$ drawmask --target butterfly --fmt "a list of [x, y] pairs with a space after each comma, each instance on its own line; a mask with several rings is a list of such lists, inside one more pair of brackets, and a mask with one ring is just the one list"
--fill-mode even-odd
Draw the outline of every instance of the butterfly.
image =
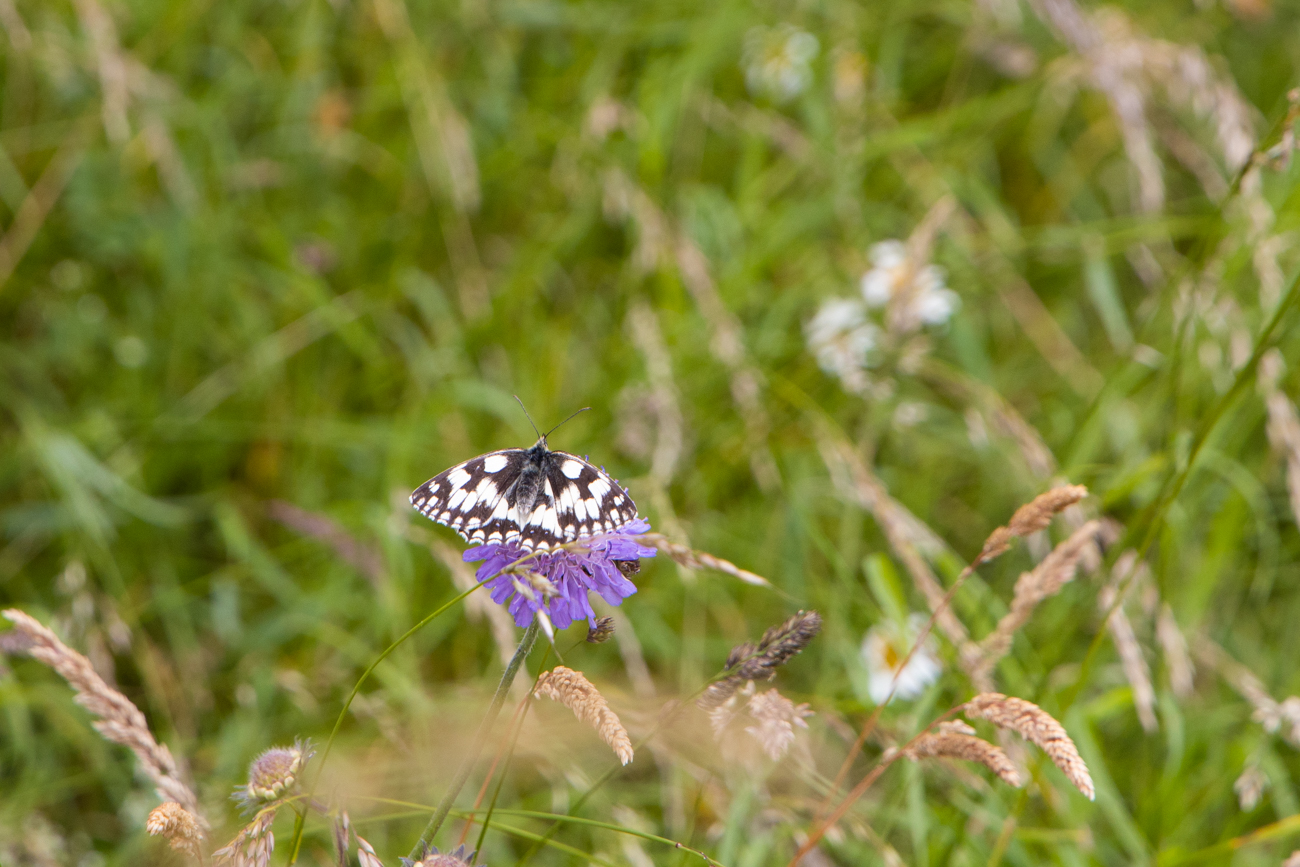
[[514, 544], [530, 551], [547, 551], [579, 538], [613, 532], [637, 518], [637, 507], [627, 492], [605, 472], [577, 455], [548, 449], [546, 433], [532, 447], [489, 452], [449, 468], [417, 488], [410, 497], [411, 504], [424, 516], [455, 530], [468, 542], [482, 544]]

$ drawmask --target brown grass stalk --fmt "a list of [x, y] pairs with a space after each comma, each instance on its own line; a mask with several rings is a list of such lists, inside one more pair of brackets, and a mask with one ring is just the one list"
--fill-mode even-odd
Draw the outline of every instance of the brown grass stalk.
[[647, 533], [637, 537], [637, 541], [663, 552], [676, 562], [690, 569], [709, 569], [727, 574], [751, 585], [768, 587], [772, 586], [768, 579], [737, 566], [729, 561], [669, 540], [664, 535], [657, 533]]
[[892, 498], [883, 484], [870, 470], [857, 452], [837, 434], [823, 426], [818, 442], [823, 458], [837, 490], [843, 498], [858, 505], [873, 516], [894, 551], [925, 598], [939, 627], [953, 644], [962, 649], [969, 644], [969, 634], [964, 625], [943, 602], [945, 595], [944, 589], [923, 555], [933, 556], [943, 551], [945, 546], [939, 537], [902, 505]]
[[1290, 503], [1294, 520], [1300, 525], [1300, 416], [1295, 405], [1286, 395], [1279, 386], [1283, 365], [1281, 354], [1277, 349], [1272, 349], [1261, 359], [1259, 381], [1268, 416], [1266, 430], [1270, 444], [1274, 451], [1283, 457], [1286, 463], [1286, 477]]
[[[467, 617], [475, 621], [483, 619], [487, 620], [502, 663], [507, 665], [514, 654], [518, 641], [518, 634], [513, 619], [503, 606], [492, 602], [486, 591], [469, 594], [464, 601]], [[459, 551], [431, 534], [423, 534], [431, 553], [447, 570], [457, 590], [463, 592], [475, 587], [479, 582], [472, 569], [462, 558]]]
[[1253, 706], [1252, 719], [1261, 724], [1265, 731], [1271, 734], [1282, 730], [1283, 737], [1294, 746], [1300, 746], [1300, 697], [1292, 695], [1280, 702], [1274, 699], [1265, 686], [1251, 670], [1234, 659], [1216, 643], [1203, 637], [1192, 643], [1193, 651], [1202, 664], [1217, 671], [1229, 685]]
[[1187, 642], [1168, 603], [1163, 603], [1156, 622], [1156, 636], [1161, 646], [1168, 671], [1172, 690], [1179, 699], [1188, 699], [1194, 690], [1194, 666], [1190, 656]]
[[1120, 589], [1132, 573], [1136, 583], [1146, 579], [1146, 565], [1138, 560], [1137, 551], [1125, 551], [1113, 566], [1110, 580], [1098, 596], [1098, 607], [1104, 615], [1109, 612], [1106, 624], [1120, 657], [1124, 673], [1131, 686], [1135, 711], [1145, 732], [1154, 732], [1159, 728], [1155, 712], [1155, 696], [1150, 670], [1130, 621], [1119, 598]]
[[[980, 642], [981, 657], [971, 674], [978, 690], [987, 691], [991, 688], [993, 667], [1010, 651], [1015, 633], [1026, 624], [1038, 604], [1055, 595], [1074, 578], [1080, 561], [1094, 545], [1101, 526], [1101, 521], [1093, 520], [1086, 523], [1058, 545], [1033, 570], [1023, 573], [1017, 581], [1010, 609], [1001, 619], [994, 630]], [[1065, 489], [1050, 491], [1016, 513], [1008, 527], [998, 529], [995, 533], [1026, 535], [1011, 528], [1017, 527], [1017, 517], [1022, 517], [1019, 530], [1040, 529], [1049, 522], [1052, 513], [1045, 510], [1069, 498], [1052, 495]], [[1028, 507], [1045, 500], [1042, 510], [1021, 515]], [[994, 548], [999, 552], [1006, 550], [1006, 542], [999, 542]]]
[[1041, 748], [1071, 782], [1090, 800], [1095, 799], [1095, 788], [1087, 768], [1074, 743], [1061, 724], [1045, 711], [1029, 701], [996, 693], [981, 693], [963, 705], [962, 710], [968, 717], [984, 719], [999, 727], [1012, 731]]
[[0, 239], [0, 289], [6, 283], [32, 243], [64, 189], [83, 154], [88, 124], [83, 121], [75, 124], [21, 203], [8, 229]]
[[282, 500], [272, 500], [267, 503], [267, 513], [277, 522], [298, 534], [316, 539], [332, 549], [339, 557], [353, 566], [364, 575], [372, 586], [378, 589], [383, 582], [385, 573], [382, 556], [375, 548], [358, 540], [345, 528], [326, 515], [306, 510]]
[[[93, 728], [108, 741], [130, 748], [153, 783], [160, 799], [177, 803], [202, 823], [195, 794], [183, 780], [177, 764], [168, 749], [155, 740], [141, 711], [121, 693], [110, 687], [95, 671], [86, 657], [68, 647], [49, 629], [21, 610], [8, 608], [2, 614], [15, 625], [13, 632], [21, 636], [23, 652], [54, 669], [76, 692], [75, 701], [99, 719], [92, 723]], [[12, 640], [6, 644], [17, 646], [21, 642]]]
[[618, 168], [604, 172], [603, 189], [606, 215], [612, 219], [628, 219], [636, 225], [639, 237], [632, 257], [634, 266], [647, 272], [658, 266], [674, 266], [711, 331], [710, 352], [729, 371], [731, 395], [743, 422], [752, 472], [761, 489], [769, 492], [780, 489], [780, 475], [768, 443], [770, 420], [762, 401], [764, 378], [749, 358], [743, 342], [743, 329], [739, 319], [725, 304], [718, 292], [706, 256], [686, 233], [678, 229], [647, 192]]
[[612, 711], [598, 689], [579, 672], [563, 666], [558, 666], [552, 670], [544, 673], [539, 678], [534, 694], [547, 696], [572, 710], [579, 720], [592, 726], [612, 749], [624, 766], [633, 761], [633, 750], [629, 735], [616, 714]]
[[[963, 569], [951, 586], [938, 602], [905, 658], [898, 667], [898, 672], [905, 670], [912, 657], [925, 641], [956, 593], [978, 567], [1008, 550], [1011, 540], [1034, 528], [1045, 527], [1055, 513], [1079, 501], [1087, 492], [1083, 486], [1064, 486], [1046, 492], [1018, 509], [1007, 526], [997, 528], [986, 540], [978, 557]], [[834, 793], [839, 789], [893, 693], [892, 687], [890, 694], [869, 716], [837, 772], [827, 797], [819, 811], [819, 815], [828, 808]], [[870, 784], [866, 780], [854, 788], [840, 805], [812, 836], [812, 846], [836, 822]], [[959, 646], [959, 657], [967, 671], [973, 671], [979, 660], [979, 649], [968, 640]]]

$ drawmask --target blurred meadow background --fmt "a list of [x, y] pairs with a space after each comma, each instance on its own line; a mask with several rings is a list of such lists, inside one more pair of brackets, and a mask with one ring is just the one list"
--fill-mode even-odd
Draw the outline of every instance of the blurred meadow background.
[[[413, 512], [406, 496], [428, 477], [475, 454], [534, 442], [516, 393], [543, 429], [590, 405], [550, 439], [620, 478], [656, 531], [770, 581], [647, 559], [606, 643], [585, 644], [583, 623], [557, 635], [556, 649], [599, 688], [637, 741], [666, 719], [627, 768], [562, 706], [535, 702], [508, 757], [508, 721], [552, 650], [541, 640], [457, 806], [469, 808], [495, 758], [496, 809], [479, 864], [688, 865], [701, 856], [627, 831], [679, 841], [729, 867], [786, 864], [853, 784], [939, 715], [987, 688], [1035, 702], [1063, 722], [1090, 768], [1097, 799], [1087, 801], [1041, 753], [1001, 740], [1028, 782], [1016, 790], [976, 765], [935, 759], [892, 763], [804, 858], [804, 865], [1279, 864], [1300, 846], [1300, 455], [1299, 170], [1292, 158], [1300, 76], [1300, 7], [1275, 0], [878, 2], [412, 0], [0, 0], [0, 600], [43, 621], [136, 704], [196, 789], [215, 849], [244, 824], [231, 794], [261, 750], [310, 737], [319, 751], [304, 775], [391, 867], [407, 854], [466, 749], [521, 632], [480, 590], [432, 621], [375, 668], [348, 710], [326, 763], [319, 752], [357, 679], [395, 639], [473, 582], [456, 535]], [[65, 682], [1, 635], [0, 745], [0, 865], [192, 864], [143, 829], [159, 798], [127, 749], [101, 740]], [[715, 744], [708, 717], [690, 703], [738, 645], [802, 609], [821, 612], [824, 630], [772, 683], [809, 712], [776, 759], [734, 731]], [[1019, 505], [1063, 482], [1087, 485], [1092, 495], [975, 573], [942, 608], [943, 592]], [[1010, 609], [1018, 578], [1083, 527], [1077, 577], [1040, 601], [999, 660], [985, 640]], [[842, 780], [836, 774], [926, 617], [943, 612]], [[306, 819], [298, 861], [335, 864], [325, 817]], [[295, 816], [282, 809], [272, 863], [289, 863]], [[435, 842], [455, 846], [466, 820], [454, 816]], [[571, 808], [580, 819], [534, 845]]]

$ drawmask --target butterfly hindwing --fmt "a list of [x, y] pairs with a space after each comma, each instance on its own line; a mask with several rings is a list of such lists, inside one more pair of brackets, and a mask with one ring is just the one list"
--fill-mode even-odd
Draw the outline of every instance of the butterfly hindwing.
[[[636, 518], [636, 507], [627, 492], [606, 473], [576, 455], [546, 449], [544, 438], [531, 449], [508, 449], [485, 454], [455, 466], [429, 480], [411, 495], [412, 506], [430, 519], [453, 528], [470, 543], [515, 543], [528, 550], [548, 550], [576, 539], [616, 530]], [[518, 501], [528, 499], [529, 491], [536, 491], [530, 507]]]

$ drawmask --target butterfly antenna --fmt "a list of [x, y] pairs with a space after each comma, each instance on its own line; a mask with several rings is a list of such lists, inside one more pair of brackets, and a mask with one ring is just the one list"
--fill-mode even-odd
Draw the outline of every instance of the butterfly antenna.
[[547, 437], [561, 426], [582, 412], [590, 410], [592, 407], [585, 407], [576, 411], [563, 421], [558, 424], [544, 435]]
[[519, 404], [526, 417], [537, 434], [538, 434], [539, 438], [543, 437], [528, 413], [521, 399], [516, 395], [513, 396]]

